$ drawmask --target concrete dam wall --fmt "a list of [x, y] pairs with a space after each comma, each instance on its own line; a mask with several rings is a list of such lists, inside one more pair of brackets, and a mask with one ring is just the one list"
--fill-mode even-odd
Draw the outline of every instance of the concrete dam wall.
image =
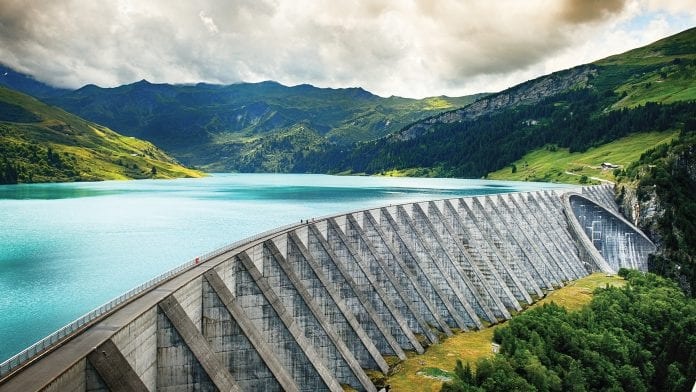
[[552, 290], [599, 269], [610, 273], [622, 266], [644, 269], [650, 242], [617, 215], [611, 186], [581, 188], [580, 193], [540, 192], [506, 194], [433, 201], [376, 208], [304, 222], [249, 241], [190, 268], [112, 310], [15, 369], [0, 380], [1, 391], [247, 391], [341, 391], [346, 385], [358, 390], [376, 391], [365, 370], [388, 372], [391, 364], [406, 358], [406, 351], [422, 353], [425, 347], [459, 331], [475, 330], [506, 319]]

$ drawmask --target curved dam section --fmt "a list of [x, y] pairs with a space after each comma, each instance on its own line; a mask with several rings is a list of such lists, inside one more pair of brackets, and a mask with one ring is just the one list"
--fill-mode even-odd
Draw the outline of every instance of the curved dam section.
[[[218, 252], [120, 305], [9, 372], [0, 381], [0, 390], [91, 391], [255, 391], [342, 391], [346, 386], [363, 391], [377, 391], [365, 370], [389, 372], [389, 363], [406, 358], [406, 352], [423, 353], [425, 348], [458, 331], [476, 330], [506, 319], [555, 288], [612, 264], [598, 254], [590, 258], [574, 208], [567, 208], [577, 201], [558, 192], [531, 192], [432, 201], [382, 207], [313, 220], [258, 236], [233, 248]], [[611, 186], [584, 188], [580, 201], [605, 211], [615, 210]], [[635, 230], [630, 226], [616, 225], [617, 232]]]
[[576, 239], [583, 244], [580, 247], [583, 258], [589, 263], [596, 265], [603, 271], [609, 273], [615, 273], [622, 267], [644, 271], [648, 270], [647, 263], [648, 255], [656, 251], [656, 247], [648, 237], [616, 212], [606, 208], [584, 195], [573, 193], [567, 193], [562, 196], [566, 212], [571, 210], [572, 214], [568, 214], [570, 227]]

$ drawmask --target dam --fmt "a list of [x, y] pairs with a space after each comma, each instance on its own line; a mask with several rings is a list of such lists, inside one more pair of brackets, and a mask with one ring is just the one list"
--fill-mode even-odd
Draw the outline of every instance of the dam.
[[459, 331], [476, 330], [504, 320], [554, 289], [597, 270], [612, 274], [622, 267], [647, 270], [647, 255], [656, 249], [649, 239], [618, 214], [611, 185], [578, 188], [576, 192], [542, 191], [439, 200], [382, 207], [304, 221], [249, 238], [196, 259], [115, 300], [57, 332], [0, 365], [0, 391], [229, 391], [307, 391], [378, 390], [367, 375], [373, 371], [387, 373], [393, 364], [405, 358], [407, 352], [423, 353], [425, 348]]

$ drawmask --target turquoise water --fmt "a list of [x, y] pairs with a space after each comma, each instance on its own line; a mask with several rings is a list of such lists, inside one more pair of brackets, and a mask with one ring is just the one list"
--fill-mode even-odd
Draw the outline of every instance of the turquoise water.
[[0, 362], [85, 313], [153, 277], [199, 255], [260, 232], [308, 218], [384, 205], [471, 195], [558, 188], [563, 186], [548, 184], [470, 180], [366, 177], [345, 177], [318, 175], [265, 174], [222, 174], [200, 179], [121, 181], [0, 186], [0, 347]]

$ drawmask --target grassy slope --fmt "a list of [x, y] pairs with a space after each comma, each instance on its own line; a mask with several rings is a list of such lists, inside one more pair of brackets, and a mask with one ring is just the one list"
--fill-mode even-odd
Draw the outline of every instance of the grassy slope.
[[[599, 68], [599, 76], [595, 82], [599, 88], [609, 88], [622, 97], [607, 110], [631, 108], [650, 102], [668, 103], [696, 100], [696, 29], [692, 29], [674, 36], [665, 38], [649, 45], [594, 62]], [[486, 178], [506, 180], [543, 181], [579, 183], [582, 175], [613, 181], [614, 177], [612, 170], [604, 171], [598, 166], [603, 162], [610, 162], [624, 167], [640, 158], [641, 154], [659, 144], [668, 143], [677, 136], [676, 132], [656, 133], [657, 132], [635, 134], [589, 150], [582, 153], [568, 153], [567, 149], [559, 149], [552, 151], [547, 147], [531, 151], [522, 158], [513, 163], [518, 171], [512, 174], [512, 166], [490, 173]]]
[[[19, 165], [28, 173], [35, 173], [31, 177], [31, 182], [37, 182], [147, 178], [201, 177], [202, 173], [184, 167], [150, 143], [130, 137], [123, 136], [105, 127], [84, 120], [64, 111], [47, 105], [29, 96], [4, 88], [0, 88], [0, 102], [20, 108], [29, 115], [12, 121], [0, 121], [0, 145], [2, 145], [3, 157], [15, 165]], [[37, 151], [39, 156], [49, 148], [57, 154], [65, 164], [77, 172], [63, 176], [60, 169], [52, 170], [42, 170], [31, 157], [22, 156], [21, 151]], [[152, 167], [156, 167], [156, 175], [151, 175]]]
[[[423, 355], [409, 354], [409, 358], [398, 365], [387, 381], [394, 391], [440, 391], [443, 381], [432, 376], [445, 376], [453, 371], [457, 359], [474, 364], [478, 358], [492, 355], [491, 346], [494, 331], [497, 326], [493, 326], [479, 331], [460, 333], [449, 338], [438, 344], [428, 347]], [[591, 301], [593, 289], [610, 285], [622, 286], [626, 282], [618, 276], [609, 277], [601, 273], [596, 273], [589, 276], [570, 283], [565, 287], [549, 293], [546, 297], [532, 305], [527, 309], [539, 306], [552, 301], [571, 310], [577, 310]]]
[[600, 67], [602, 72], [615, 75], [619, 81], [618, 85], [614, 92], [627, 95], [611, 107], [613, 109], [627, 107], [634, 107], [650, 101], [667, 103], [696, 99], [696, 62], [696, 27], [676, 35], [659, 40], [649, 45], [603, 59], [594, 63]]
[[624, 167], [640, 158], [641, 154], [659, 144], [668, 143], [677, 136], [678, 131], [661, 133], [655, 132], [634, 134], [583, 152], [569, 153], [567, 148], [550, 148], [549, 146], [529, 152], [524, 157], [513, 163], [516, 168], [516, 172], [512, 174], [512, 166], [490, 173], [487, 178], [498, 180], [542, 181], [570, 183], [578, 183], [582, 175], [608, 180], [613, 182], [615, 178], [612, 170], [603, 170], [600, 163], [609, 162]]

